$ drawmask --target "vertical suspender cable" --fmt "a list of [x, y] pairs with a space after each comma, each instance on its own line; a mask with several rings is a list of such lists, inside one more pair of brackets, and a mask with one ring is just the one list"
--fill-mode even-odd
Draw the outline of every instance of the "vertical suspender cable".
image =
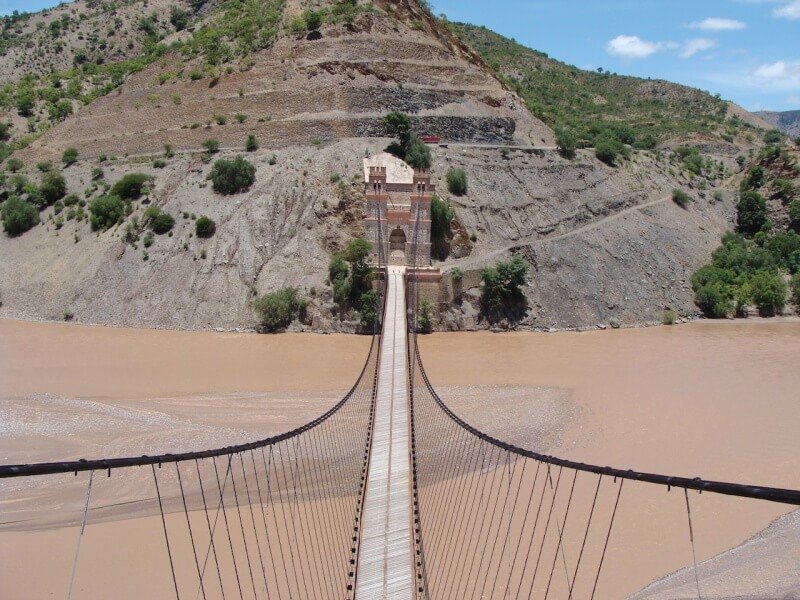
[[177, 600], [180, 600], [180, 596], [179, 592], [169, 540], [160, 492], [156, 473], [155, 469], [155, 465], [151, 464], [151, 467], [154, 479], [157, 495], [163, 528], [169, 560], [172, 577]]
[[94, 471], [90, 471], [83, 515], [74, 557], [70, 580], [67, 597], [67, 600], [70, 600], [73, 588], [81, 543], [84, 533], [86, 524]]
[[701, 597], [697, 567], [696, 553], [690, 508], [688, 496], [688, 490], [684, 488], [685, 501], [686, 505], [689, 530], [690, 541], [692, 548], [694, 575], [696, 584], [698, 599], [701, 599]]

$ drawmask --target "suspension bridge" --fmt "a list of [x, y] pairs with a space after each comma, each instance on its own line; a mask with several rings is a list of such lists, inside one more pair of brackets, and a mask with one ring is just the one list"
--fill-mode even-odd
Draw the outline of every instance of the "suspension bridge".
[[[669, 476], [581, 463], [542, 454], [504, 442], [461, 419], [438, 394], [427, 375], [417, 339], [418, 292], [413, 268], [389, 266], [379, 251], [376, 272], [381, 299], [370, 348], [357, 381], [344, 397], [321, 416], [292, 431], [246, 444], [177, 454], [0, 466], [0, 478], [38, 496], [81, 487], [81, 509], [73, 524], [75, 547], [54, 598], [119, 597], [197, 599], [310, 599], [619, 598], [614, 578], [606, 573], [610, 555], [623, 562], [638, 549], [614, 544], [622, 506], [634, 490], [647, 485], [673, 494], [681, 514], [664, 515], [685, 533], [688, 565], [693, 571], [692, 597], [703, 598], [692, 517], [702, 495], [728, 497], [735, 501], [800, 505], [800, 491]], [[113, 545], [113, 530], [126, 510], [149, 519], [146, 544], [135, 551], [148, 553], [159, 568], [142, 577], [115, 573], [110, 589], [91, 595], [80, 582], [102, 574], [103, 564], [81, 562], [81, 547], [95, 523], [106, 525]], [[114, 518], [97, 496], [105, 487], [135, 485], [145, 497], [133, 506], [115, 506]], [[20, 525], [3, 519], [0, 505], [0, 528]]]

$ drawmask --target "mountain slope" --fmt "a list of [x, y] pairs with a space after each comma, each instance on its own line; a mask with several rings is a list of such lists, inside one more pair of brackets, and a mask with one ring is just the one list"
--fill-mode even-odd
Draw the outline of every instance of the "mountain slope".
[[793, 137], [800, 136], [800, 110], [792, 110], [779, 112], [773, 111], [763, 111], [755, 113], [760, 117], [773, 126], [779, 129], [784, 133]]
[[[633, 132], [659, 132], [661, 147], [690, 143], [703, 150], [702, 170], [694, 174], [672, 150], [639, 151], [611, 168], [586, 149], [569, 161], [553, 150], [554, 132], [528, 111], [531, 90], [525, 100], [493, 75], [490, 64], [443, 23], [431, 17], [413, 0], [347, 3], [298, 0], [243, 3], [227, 0], [193, 13], [189, 35], [136, 69], [124, 71], [117, 86], [39, 132], [16, 156], [25, 163], [17, 174], [6, 173], [4, 192], [35, 200], [50, 160], [57, 165], [65, 148], [78, 149], [78, 163], [63, 169], [71, 204], [43, 207], [39, 225], [16, 237], [0, 234], [0, 316], [60, 319], [66, 314], [79, 321], [149, 327], [237, 329], [254, 326], [253, 297], [287, 285], [297, 286], [310, 305], [305, 326], [319, 331], [354, 330], [358, 315], [339, 315], [326, 280], [329, 256], [363, 230], [362, 157], [386, 148], [382, 118], [390, 109], [408, 112], [418, 133], [438, 133], [448, 145], [434, 148], [433, 179], [455, 210], [455, 227], [462, 239], [475, 238], [439, 266], [464, 270], [463, 295], [453, 299], [448, 276], [443, 283], [441, 328], [488, 327], [477, 311], [481, 267], [519, 252], [531, 262], [530, 308], [519, 327], [584, 327], [611, 322], [632, 325], [658, 321], [665, 305], [686, 316], [696, 313], [688, 281], [691, 272], [706, 261], [733, 218], [736, 158], [760, 144], [742, 118], [724, 121], [708, 131], [687, 126], [692, 120], [673, 106], [670, 119]], [[84, 205], [101, 196], [129, 172], [153, 177], [143, 196], [108, 231], [91, 231]], [[215, 158], [243, 155], [255, 166], [255, 183], [247, 191], [226, 197], [215, 193], [207, 180]], [[176, 218], [171, 234], [149, 235], [146, 211], [154, 206]], [[446, 173], [450, 167], [465, 168], [470, 183], [467, 195], [447, 197]], [[202, 214], [217, 222], [212, 238], [197, 238], [194, 219]], [[695, 201], [684, 210], [669, 199], [673, 188], [685, 189]], [[717, 116], [726, 105], [697, 93], [697, 102]], [[305, 10], [319, 10], [321, 26], [308, 31]], [[617, 98], [609, 123], [633, 109]], [[202, 146], [207, 139], [219, 142], [222, 151], [211, 158]], [[527, 61], [532, 50], [510, 49], [510, 60]], [[257, 138], [259, 149], [244, 153], [247, 135]], [[729, 127], [738, 131], [729, 142], [720, 136]], [[618, 81], [603, 74], [604, 86]]]
[[618, 131], [622, 129], [633, 145], [644, 148], [653, 147], [658, 143], [689, 134], [709, 134], [730, 141], [752, 134], [753, 128], [767, 125], [737, 107], [729, 107], [729, 103], [705, 92], [666, 81], [616, 75], [600, 69], [596, 72], [583, 70], [552, 59], [545, 54], [528, 48], [483, 27], [452, 22], [451, 29], [477, 51], [507, 85], [519, 93], [532, 113], [552, 127], [559, 125], [572, 127], [583, 139], [591, 141], [608, 130]]

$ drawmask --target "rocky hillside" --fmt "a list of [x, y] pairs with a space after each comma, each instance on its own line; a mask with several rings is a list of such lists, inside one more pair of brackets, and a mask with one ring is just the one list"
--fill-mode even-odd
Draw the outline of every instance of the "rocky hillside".
[[779, 112], [773, 111], [763, 111], [755, 113], [761, 118], [787, 135], [794, 137], [800, 137], [800, 110], [792, 110]]
[[652, 148], [663, 142], [690, 134], [707, 134], [728, 142], [753, 141], [756, 128], [768, 127], [767, 123], [737, 106], [702, 91], [667, 81], [616, 75], [600, 68], [596, 71], [587, 71], [558, 61], [541, 52], [523, 46], [484, 27], [458, 23], [448, 23], [449, 28], [475, 49], [502, 81], [519, 93], [532, 113], [552, 127], [568, 126], [590, 143], [607, 132], [622, 133], [633, 146], [640, 148]]
[[[461, 141], [505, 143], [552, 143], [549, 130], [528, 114], [517, 97], [508, 91], [430, 19], [418, 8], [418, 20], [404, 3], [385, 2], [386, 11], [370, 5], [354, 5], [347, 19], [329, 18], [310, 34], [293, 22], [308, 3], [298, 1], [274, 2], [275, 38], [265, 50], [240, 50], [235, 32], [244, 27], [237, 21], [250, 19], [238, 14], [206, 17], [207, 24], [195, 30], [193, 40], [179, 50], [168, 51], [141, 71], [131, 75], [119, 89], [92, 102], [77, 114], [51, 127], [22, 154], [32, 160], [58, 157], [65, 147], [75, 147], [85, 159], [91, 156], [156, 153], [168, 142], [176, 149], [196, 149], [211, 136], [224, 147], [237, 148], [251, 132], [265, 143], [282, 147], [349, 137], [383, 135], [381, 116], [393, 108], [414, 114], [417, 130]], [[208, 28], [220, 36], [214, 45], [206, 42]]]
[[[11, 129], [13, 160], [5, 162], [4, 195], [40, 205], [39, 224], [18, 236], [0, 235], [0, 316], [75, 320], [120, 325], [185, 328], [253, 328], [253, 297], [292, 284], [309, 303], [306, 318], [293, 326], [325, 331], [354, 329], [357, 315], [337, 313], [326, 278], [329, 256], [363, 231], [362, 157], [386, 148], [382, 118], [390, 110], [407, 111], [417, 132], [441, 135], [445, 144], [433, 149], [433, 178], [455, 210], [454, 230], [465, 240], [440, 267], [465, 272], [458, 285], [444, 277], [439, 328], [488, 327], [477, 311], [480, 268], [518, 252], [533, 266], [526, 293], [531, 306], [517, 326], [534, 328], [630, 325], [659, 321], [666, 305], [683, 315], [696, 314], [688, 278], [718, 244], [721, 233], [732, 226], [739, 157], [762, 144], [745, 112], [731, 116], [729, 105], [696, 91], [691, 107], [678, 113], [685, 100], [677, 99], [662, 123], [652, 114], [633, 130], [634, 141], [655, 135], [658, 148], [634, 150], [610, 167], [585, 149], [570, 161], [555, 151], [553, 131], [527, 108], [556, 126], [560, 120], [535, 108], [520, 64], [517, 78], [492, 70], [492, 57], [460, 28], [435, 20], [413, 0], [349, 1], [276, 0], [257, 3], [221, 2], [186, 6], [189, 22], [181, 33], [165, 26], [149, 39], [152, 52], [134, 67], [91, 71], [115, 73], [114, 87], [74, 105], [73, 113], [51, 121], [41, 80], [61, 91], [70, 81], [54, 74], [32, 83], [38, 103], [27, 124], [37, 131], [20, 145], [16, 123]], [[88, 207], [130, 172], [149, 177], [140, 197], [131, 200], [113, 228], [92, 230]], [[242, 155], [255, 166], [255, 183], [240, 194], [214, 193], [208, 178], [216, 159]], [[618, 117], [631, 78], [619, 78], [620, 91], [597, 102], [610, 122]], [[451, 166], [465, 169], [469, 184], [466, 195], [447, 195], [446, 173]], [[55, 171], [63, 171], [68, 198], [44, 203]], [[153, 206], [176, 219], [168, 233], [153, 234]], [[211, 237], [197, 237], [197, 218], [209, 216], [217, 226]], [[694, 201], [685, 209], [670, 200], [675, 187], [687, 191]], [[680, 150], [685, 145], [699, 148], [700, 164], [688, 164]], [[57, 11], [105, 6], [80, 0]], [[77, 150], [77, 163], [61, 166], [66, 149]], [[118, 5], [123, 12], [142, 6], [134, 1]], [[598, 74], [609, 86], [617, 76]]]

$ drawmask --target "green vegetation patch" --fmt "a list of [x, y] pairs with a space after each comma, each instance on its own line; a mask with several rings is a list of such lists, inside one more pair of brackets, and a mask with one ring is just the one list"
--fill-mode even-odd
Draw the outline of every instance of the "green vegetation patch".
[[125, 204], [119, 196], [115, 195], [108, 195], [95, 198], [89, 203], [90, 219], [90, 224], [93, 231], [104, 231], [117, 224], [122, 222], [125, 214]]
[[258, 316], [260, 323], [266, 331], [275, 332], [287, 328], [295, 318], [302, 316], [306, 309], [306, 301], [300, 298], [297, 289], [292, 287], [287, 287], [256, 298], [254, 305], [254, 309]]
[[23, 233], [39, 223], [39, 212], [35, 206], [30, 203], [15, 196], [11, 196], [2, 205], [0, 209], [0, 218], [2, 218], [3, 228], [8, 235], [13, 237]]
[[125, 200], [132, 200], [140, 198], [146, 191], [149, 184], [152, 179], [150, 175], [139, 173], [129, 173], [124, 176], [111, 187], [110, 194]]
[[255, 181], [256, 167], [239, 155], [233, 159], [220, 159], [215, 162], [209, 176], [212, 182], [214, 190], [220, 194], [229, 195], [239, 193], [249, 188]]
[[[601, 138], [611, 138], [638, 148], [653, 148], [660, 140], [682, 134], [701, 132], [719, 132], [729, 135], [752, 130], [750, 125], [737, 118], [726, 119], [728, 105], [718, 97], [702, 91], [662, 81], [615, 75], [602, 68], [590, 72], [552, 59], [546, 54], [530, 49], [485, 28], [461, 23], [445, 23], [481, 56], [500, 79], [520, 95], [532, 113], [554, 129], [558, 126], [569, 128], [577, 138], [576, 147], [596, 145]], [[572, 144], [566, 144], [564, 148], [568, 152]]]

